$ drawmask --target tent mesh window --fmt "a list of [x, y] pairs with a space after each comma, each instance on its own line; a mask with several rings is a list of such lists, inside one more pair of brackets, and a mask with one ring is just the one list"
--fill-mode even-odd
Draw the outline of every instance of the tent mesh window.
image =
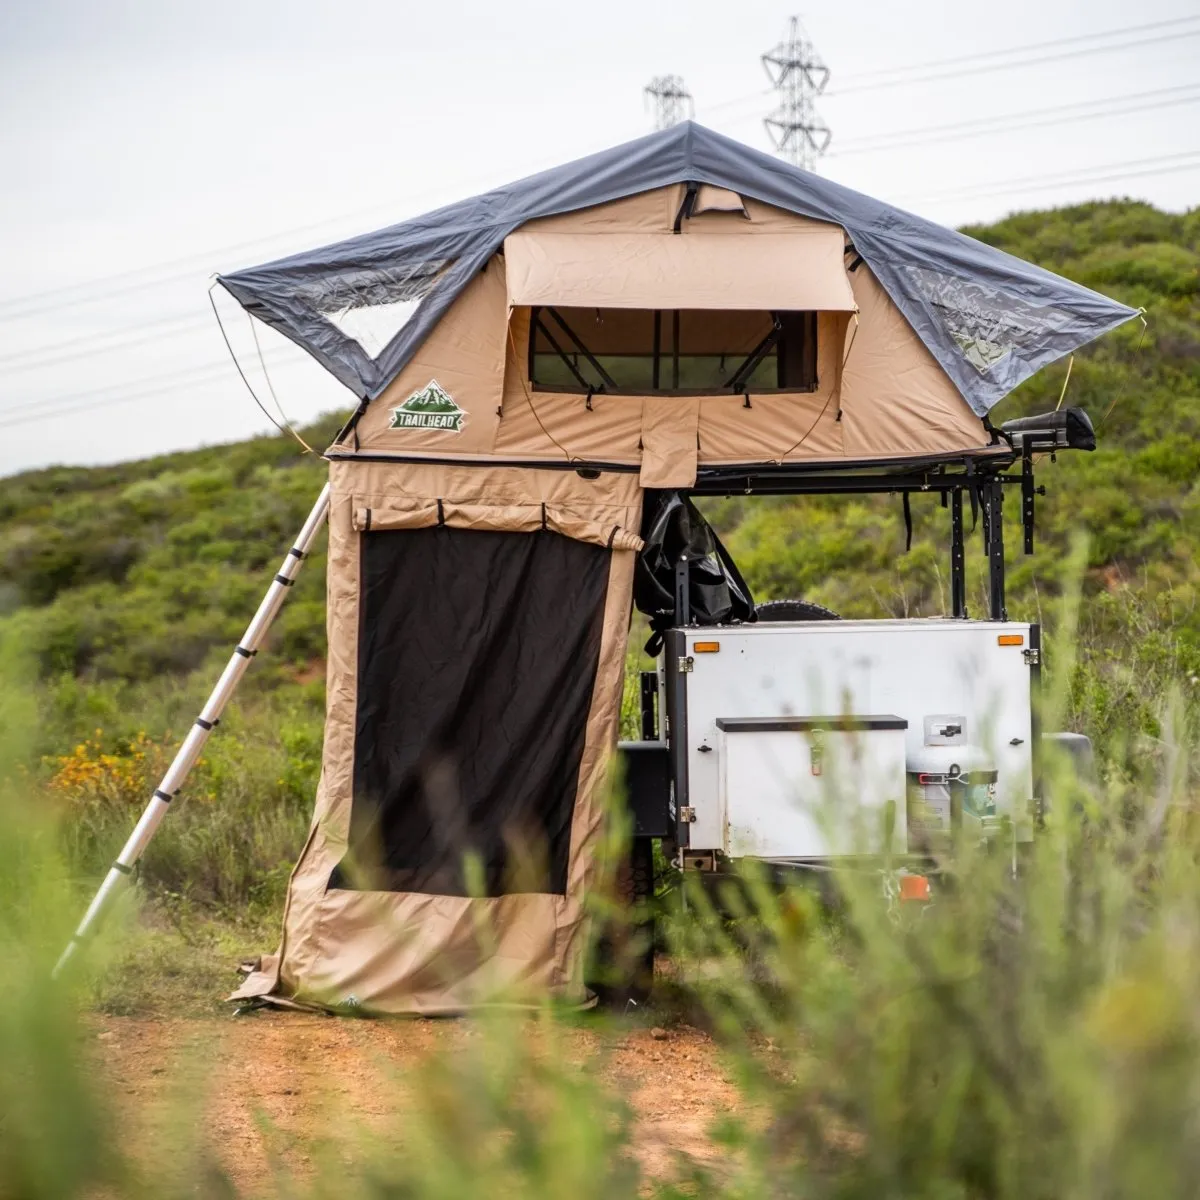
[[556, 307], [532, 307], [528, 370], [532, 386], [541, 391], [622, 394], [712, 395], [721, 393], [812, 392], [818, 387], [816, 312], [760, 312], [740, 310], [653, 310]]
[[598, 664], [611, 553], [606, 549], [546, 531], [527, 533], [438, 528], [371, 532], [362, 534], [358, 689], [350, 850], [331, 876], [330, 887], [452, 895], [565, 892], [573, 810]]
[[396, 266], [386, 265], [343, 270], [319, 279], [295, 291], [343, 334], [357, 343], [370, 358], [375, 359], [414, 315], [418, 307], [453, 263], [453, 259], [435, 258]]

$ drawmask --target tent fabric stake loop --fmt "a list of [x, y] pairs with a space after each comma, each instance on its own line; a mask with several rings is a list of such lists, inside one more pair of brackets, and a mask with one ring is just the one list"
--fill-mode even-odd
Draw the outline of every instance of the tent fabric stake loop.
[[[95, 931], [118, 890], [140, 859], [179, 790], [199, 758], [208, 737], [249, 665], [251, 659], [234, 652], [202, 709], [203, 715], [192, 727], [117, 858], [85, 912], [83, 918], [55, 966], [52, 977], [60, 977], [80, 944]], [[287, 593], [277, 577], [267, 591], [238, 646], [256, 649], [281, 608]], [[328, 482], [322, 489], [295, 542], [295, 547], [306, 552], [329, 514], [331, 488]], [[299, 559], [287, 555], [282, 570], [298, 569]]]

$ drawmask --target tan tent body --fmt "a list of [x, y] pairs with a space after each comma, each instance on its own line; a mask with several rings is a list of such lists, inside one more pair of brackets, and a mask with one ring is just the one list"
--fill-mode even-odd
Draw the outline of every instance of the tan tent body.
[[[644, 487], [691, 486], [697, 466], [796, 462], [838, 465], [987, 451], [992, 439], [964, 399], [862, 262], [848, 272], [843, 230], [746, 200], [742, 212], [710, 212], [683, 222], [679, 236], [671, 231], [684, 191], [680, 186], [656, 190], [594, 209], [533, 222], [514, 235], [467, 288], [387, 390], [368, 409], [357, 427], [360, 453], [619, 464], [639, 467]], [[769, 326], [768, 311], [786, 307], [814, 311], [817, 318], [817, 386], [815, 391], [756, 393], [747, 408], [745, 395], [606, 395], [586, 405], [578, 394], [538, 390], [529, 377], [530, 306], [535, 302], [579, 310], [613, 308], [668, 309], [690, 295], [689, 308], [720, 313], [712, 322], [750, 317], [747, 351]], [[393, 409], [435, 379], [467, 414], [459, 431], [394, 428]], [[691, 291], [705, 278], [716, 281], [709, 293]], [[635, 304], [617, 303], [624, 295], [638, 298]], [[803, 281], [787, 293], [787, 280]]]
[[[670, 182], [517, 223], [466, 276], [453, 208], [417, 224], [426, 256], [419, 268], [362, 267], [363, 252], [348, 249], [334, 283], [265, 268], [222, 281], [252, 310], [298, 339], [286, 314], [326, 304], [309, 349], [346, 379], [346, 340], [333, 327], [346, 314], [438, 293], [439, 280], [452, 280], [458, 294], [330, 448], [332, 491], [328, 588], [328, 711], [322, 773], [311, 832], [290, 883], [281, 949], [249, 977], [237, 997], [394, 1013], [452, 1013], [495, 1002], [589, 1001], [583, 977], [587, 903], [603, 829], [602, 790], [616, 738], [645, 489], [690, 489], [703, 471], [874, 468], [994, 454], [993, 435], [840, 225], [775, 206], [730, 187]], [[994, 342], [976, 336], [970, 352], [994, 357]]]

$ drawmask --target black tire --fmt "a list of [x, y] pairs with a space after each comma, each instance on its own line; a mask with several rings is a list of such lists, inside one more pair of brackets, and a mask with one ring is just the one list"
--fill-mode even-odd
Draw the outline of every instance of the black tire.
[[832, 611], [820, 605], [802, 600], [784, 599], [764, 602], [756, 605], [756, 620], [764, 622], [802, 622], [840, 620], [840, 616]]
[[619, 865], [614, 882], [615, 897], [624, 914], [609, 925], [601, 934], [593, 970], [596, 977], [588, 982], [605, 1008], [621, 1012], [643, 1004], [649, 999], [653, 984], [655, 951], [654, 882], [653, 843], [647, 839], [634, 839], [631, 844], [627, 858]]

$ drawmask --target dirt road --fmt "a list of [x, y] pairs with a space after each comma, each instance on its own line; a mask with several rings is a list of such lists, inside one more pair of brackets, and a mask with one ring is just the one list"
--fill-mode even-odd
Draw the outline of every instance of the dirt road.
[[[264, 1011], [238, 1019], [97, 1017], [92, 1029], [99, 1066], [120, 1102], [131, 1144], [162, 1144], [153, 1134], [153, 1123], [174, 1111], [204, 1111], [205, 1140], [239, 1187], [251, 1195], [269, 1192], [272, 1155], [291, 1172], [306, 1175], [331, 1132], [355, 1121], [383, 1136], [404, 1110], [404, 1076], [433, 1052], [462, 1049], [481, 1034], [465, 1021], [357, 1021], [297, 1013]], [[582, 1069], [594, 1070], [636, 1113], [634, 1152], [646, 1174], [661, 1179], [673, 1174], [676, 1150], [713, 1165], [716, 1153], [708, 1141], [709, 1126], [735, 1104], [735, 1091], [722, 1070], [715, 1044], [704, 1032], [685, 1026], [670, 1029], [609, 1030], [574, 1028], [563, 1031], [563, 1054]]]

